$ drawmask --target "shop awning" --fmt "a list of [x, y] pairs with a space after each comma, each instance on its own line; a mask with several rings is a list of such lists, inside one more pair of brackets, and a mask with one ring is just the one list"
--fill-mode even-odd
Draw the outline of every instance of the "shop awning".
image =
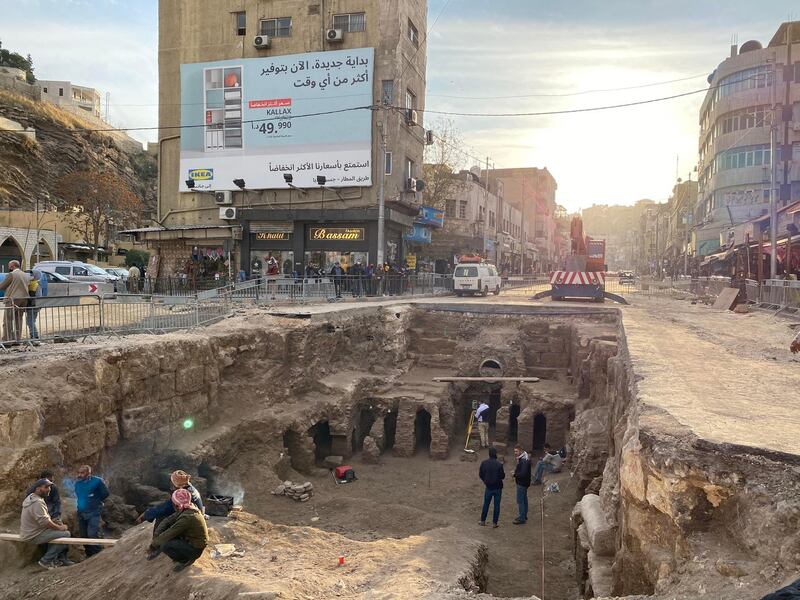
[[123, 231], [119, 234], [132, 235], [140, 242], [154, 242], [170, 240], [186, 240], [199, 241], [212, 239], [217, 240], [234, 238], [241, 239], [241, 225], [212, 225], [208, 226], [198, 225], [183, 225], [185, 226], [161, 227], [152, 227], [133, 229]]

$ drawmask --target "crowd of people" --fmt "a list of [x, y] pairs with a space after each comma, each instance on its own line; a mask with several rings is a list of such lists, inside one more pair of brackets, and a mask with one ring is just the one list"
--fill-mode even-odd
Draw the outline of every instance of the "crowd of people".
[[[148, 546], [147, 560], [152, 560], [162, 553], [173, 559], [175, 572], [185, 569], [201, 556], [208, 542], [205, 509], [200, 494], [190, 481], [190, 475], [180, 469], [171, 474], [171, 497], [160, 504], [149, 508], [137, 518], [137, 523], [153, 522], [153, 536]], [[69, 528], [62, 518], [61, 494], [53, 479], [53, 472], [48, 470], [41, 473], [39, 479], [30, 486], [23, 501], [20, 522], [20, 541], [44, 547], [44, 554], [37, 564], [46, 569], [71, 566], [75, 564], [68, 558], [69, 545], [56, 540], [72, 537]], [[74, 494], [76, 501], [76, 521], [79, 537], [89, 540], [103, 538], [101, 518], [105, 500], [110, 496], [105, 481], [92, 473], [91, 466], [83, 465], [78, 470], [74, 485]], [[86, 560], [102, 551], [101, 545], [83, 544]]]
[[37, 319], [40, 308], [36, 308], [36, 297], [47, 296], [48, 283], [46, 276], [38, 270], [28, 271], [22, 271], [19, 261], [13, 260], [9, 262], [9, 271], [0, 282], [0, 294], [3, 304], [3, 322], [2, 339], [4, 343], [19, 343], [24, 336], [23, 317], [26, 321], [29, 338], [34, 345], [38, 344], [39, 333], [37, 326]]

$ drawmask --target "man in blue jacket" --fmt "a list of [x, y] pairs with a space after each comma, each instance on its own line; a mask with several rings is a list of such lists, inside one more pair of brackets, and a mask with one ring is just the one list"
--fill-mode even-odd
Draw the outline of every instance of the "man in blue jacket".
[[481, 514], [480, 525], [485, 526], [490, 503], [494, 500], [493, 515], [493, 527], [497, 529], [499, 519], [503, 482], [505, 475], [503, 466], [497, 458], [497, 450], [492, 446], [489, 450], [489, 458], [482, 462], [479, 469], [479, 475], [485, 486], [484, 502]]
[[[100, 526], [100, 518], [105, 499], [110, 495], [105, 483], [101, 478], [92, 475], [91, 466], [85, 465], [78, 469], [78, 478], [75, 483], [75, 492], [77, 500], [77, 513], [80, 537], [98, 539], [102, 537]], [[84, 547], [87, 558], [100, 552], [102, 547], [94, 545], [86, 545]]]

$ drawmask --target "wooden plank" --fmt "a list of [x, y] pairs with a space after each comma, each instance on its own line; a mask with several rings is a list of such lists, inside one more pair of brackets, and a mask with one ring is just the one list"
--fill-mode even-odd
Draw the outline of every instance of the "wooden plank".
[[[78, 538], [67, 537], [69, 538], [57, 538], [47, 543], [55, 543], [69, 545], [89, 545], [112, 546], [119, 540], [113, 539]], [[6, 533], [0, 533], [0, 541], [18, 542], [22, 542], [18, 534]]]
[[470, 382], [486, 382], [490, 383], [501, 382], [528, 382], [532, 383], [540, 381], [540, 378], [536, 377], [435, 377], [432, 381], [439, 382], [457, 382], [461, 381]]
[[714, 309], [726, 310], [730, 310], [736, 299], [739, 293], [739, 289], [735, 288], [724, 288], [718, 296], [713, 306]]

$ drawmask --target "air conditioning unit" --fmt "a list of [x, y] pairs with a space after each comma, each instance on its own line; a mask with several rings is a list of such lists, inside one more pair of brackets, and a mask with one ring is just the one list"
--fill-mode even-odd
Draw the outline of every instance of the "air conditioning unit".
[[260, 35], [254, 37], [253, 43], [254, 47], [258, 49], [265, 49], [270, 48], [271, 44], [271, 39], [266, 35]]
[[793, 130], [796, 131], [800, 131], [800, 121], [797, 121], [793, 122]]
[[425, 144], [429, 146], [434, 144], [434, 132], [431, 130], [426, 130], [425, 135]]
[[328, 29], [326, 35], [328, 42], [342, 42], [344, 38], [344, 33], [342, 29]]
[[232, 191], [219, 191], [214, 193], [215, 201], [217, 205], [232, 205], [233, 201]]
[[423, 180], [414, 178], [409, 178], [406, 182], [406, 191], [415, 193], [424, 191], [425, 183]]
[[237, 209], [233, 207], [221, 207], [219, 210], [219, 218], [222, 220], [232, 220], [236, 219], [237, 213]]
[[416, 110], [410, 109], [406, 109], [406, 123], [409, 125], [418, 125], [418, 114]]

